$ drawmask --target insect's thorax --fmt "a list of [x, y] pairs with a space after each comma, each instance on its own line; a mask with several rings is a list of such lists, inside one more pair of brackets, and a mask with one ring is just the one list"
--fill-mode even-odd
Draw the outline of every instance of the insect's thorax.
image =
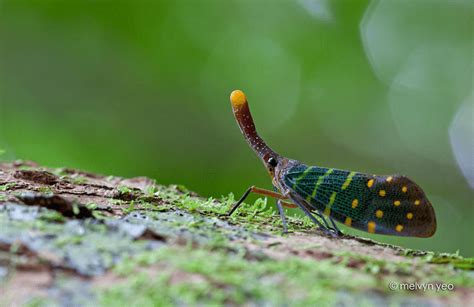
[[287, 196], [290, 191], [289, 187], [285, 182], [285, 177], [289, 170], [299, 166], [306, 167], [301, 163], [297, 161], [285, 158], [282, 158], [279, 163], [277, 167], [275, 168], [274, 177], [272, 178], [273, 184], [274, 186], [280, 190], [281, 194]]

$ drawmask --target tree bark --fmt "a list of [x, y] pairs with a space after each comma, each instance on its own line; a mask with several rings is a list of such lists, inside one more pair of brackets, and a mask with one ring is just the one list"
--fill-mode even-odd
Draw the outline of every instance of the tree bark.
[[456, 255], [410, 250], [347, 234], [336, 239], [319, 232], [306, 218], [288, 216], [290, 231], [288, 235], [281, 234], [281, 222], [277, 213], [262, 200], [243, 206], [231, 217], [222, 216], [232, 206], [233, 196], [219, 200], [204, 198], [180, 186], [163, 186], [146, 177], [126, 178], [100, 175], [67, 168], [54, 169], [42, 167], [32, 162], [19, 161], [0, 164], [0, 305], [13, 306], [31, 303], [69, 305], [84, 305], [147, 304], [153, 305], [236, 304], [256, 305], [361, 304], [424, 304], [429, 305], [474, 304], [473, 260]]

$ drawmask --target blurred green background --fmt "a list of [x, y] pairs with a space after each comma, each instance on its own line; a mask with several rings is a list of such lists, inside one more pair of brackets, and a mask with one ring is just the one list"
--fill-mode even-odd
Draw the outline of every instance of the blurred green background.
[[405, 239], [374, 235], [376, 239], [414, 248], [453, 252], [459, 249], [462, 255], [473, 255], [474, 120], [473, 85], [473, 3], [468, 1], [325, 1], [0, 1], [0, 147], [5, 151], [1, 159], [30, 159], [49, 166], [65, 166], [124, 176], [149, 176], [164, 184], [179, 183], [206, 196], [220, 197], [232, 192], [238, 196], [251, 184], [269, 188], [272, 184], [260, 162], [246, 144], [233, 118], [228, 97], [233, 88], [246, 91], [259, 132], [277, 152], [306, 163], [378, 174], [407, 174], [425, 189], [437, 212], [438, 230], [433, 239]]

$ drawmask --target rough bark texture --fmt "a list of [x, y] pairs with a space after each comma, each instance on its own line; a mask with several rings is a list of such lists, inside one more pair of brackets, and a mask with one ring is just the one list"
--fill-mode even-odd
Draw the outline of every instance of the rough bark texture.
[[243, 207], [231, 218], [221, 216], [231, 205], [233, 197], [217, 200], [203, 198], [179, 186], [163, 186], [146, 177], [132, 178], [107, 177], [66, 168], [47, 169], [30, 162], [0, 163], [0, 306], [34, 305], [154, 305], [235, 304], [258, 305], [262, 304], [279, 305], [338, 304], [342, 305], [391, 303], [398, 304], [474, 304], [473, 259], [467, 259], [460, 256], [410, 250], [348, 235], [338, 238], [325, 237], [305, 218], [289, 217], [290, 235], [282, 235], [280, 219], [263, 200]]

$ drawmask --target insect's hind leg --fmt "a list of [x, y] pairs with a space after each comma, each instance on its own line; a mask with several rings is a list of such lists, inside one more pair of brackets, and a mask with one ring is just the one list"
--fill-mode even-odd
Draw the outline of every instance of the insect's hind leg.
[[331, 221], [333, 228], [337, 234], [338, 235], [343, 235], [342, 231], [339, 229], [334, 221], [330, 216], [329, 219]]
[[326, 219], [324, 215], [318, 211], [315, 211], [314, 214], [320, 218], [324, 223], [327, 229], [331, 231], [334, 236], [338, 236], [343, 234], [341, 230], [338, 228], [333, 219], [329, 216], [327, 217], [330, 221], [332, 226], [330, 226]]
[[[326, 220], [322, 214], [316, 211], [312, 212], [309, 211], [304, 204], [305, 204], [305, 200], [300, 198], [296, 195], [290, 194], [289, 198], [296, 204], [298, 205], [298, 206], [313, 222], [314, 223], [326, 234], [334, 237], [335, 235], [336, 237], [340, 234], [336, 231], [336, 233], [333, 228], [329, 226], [328, 222]], [[313, 212], [317, 217], [321, 218], [325, 225], [325, 226], [320, 223], [313, 215]]]
[[[312, 221], [312, 222], [316, 224], [319, 228], [320, 229], [327, 234], [331, 234], [331, 232], [328, 227], [326, 227], [317, 220], [310, 211], [292, 196], [290, 196], [290, 198]], [[326, 220], [325, 223], [327, 224]], [[317, 213], [316, 213], [316, 214], [320, 215]]]
[[314, 211], [313, 213], [324, 222], [326, 228], [331, 229], [331, 227], [325, 218], [323, 214], [322, 214], [318, 211]]
[[319, 217], [323, 221], [325, 225], [328, 229], [333, 231], [336, 235], [341, 235], [343, 234], [341, 230], [339, 229], [333, 219], [329, 216], [328, 218], [330, 221], [332, 225], [332, 227], [330, 226], [325, 217], [321, 212], [317, 211], [315, 211], [314, 214]]

